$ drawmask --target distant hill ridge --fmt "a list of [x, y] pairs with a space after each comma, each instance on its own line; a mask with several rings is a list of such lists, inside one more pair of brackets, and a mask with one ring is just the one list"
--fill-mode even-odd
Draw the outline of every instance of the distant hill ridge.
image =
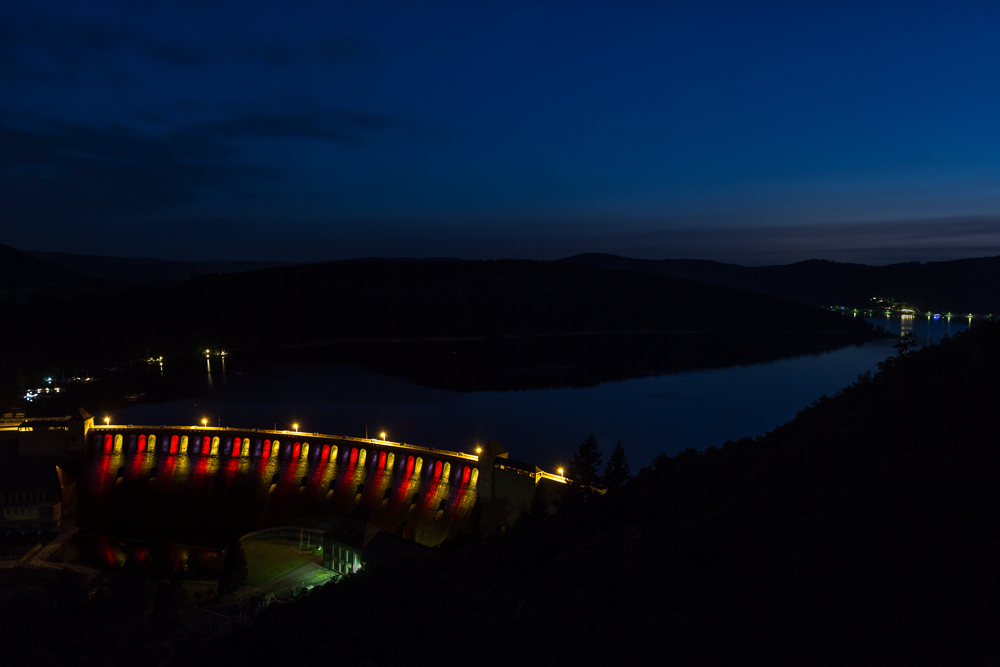
[[67, 294], [106, 289], [114, 286], [110, 281], [85, 275], [66, 267], [29, 255], [9, 246], [0, 244], [0, 293], [25, 298], [37, 292]]
[[876, 266], [819, 260], [810, 260], [784, 265], [749, 267], [706, 260], [667, 259], [659, 260], [636, 259], [607, 254], [579, 254], [560, 261], [567, 263], [591, 265], [611, 269], [643, 272], [675, 277], [774, 295], [818, 306], [840, 305], [858, 307], [868, 304], [872, 297], [886, 297], [916, 305], [921, 310], [1000, 314], [1000, 256], [925, 263], [915, 262]]
[[[783, 265], [751, 267], [699, 259], [646, 260], [592, 252], [558, 260], [555, 264], [573, 264], [659, 275], [768, 294], [816, 306], [840, 305], [863, 308], [874, 296], [915, 304], [919, 309], [940, 312], [1000, 313], [1000, 260], [1000, 256], [925, 263], [911, 262], [881, 266], [813, 260]], [[331, 264], [388, 263], [424, 266], [429, 264], [464, 265], [468, 260], [440, 257], [423, 258], [364, 258], [311, 263], [214, 260], [192, 261], [118, 257], [19, 250], [0, 244], [0, 288], [23, 286], [113, 288], [122, 283], [174, 285], [208, 274], [235, 274], [265, 269]]]
[[39, 259], [86, 276], [107, 280], [131, 283], [177, 284], [199, 275], [214, 273], [234, 273], [283, 266], [294, 266], [297, 262], [272, 262], [220, 260], [190, 261], [135, 257], [124, 257], [33, 251], [24, 251], [24, 255]]

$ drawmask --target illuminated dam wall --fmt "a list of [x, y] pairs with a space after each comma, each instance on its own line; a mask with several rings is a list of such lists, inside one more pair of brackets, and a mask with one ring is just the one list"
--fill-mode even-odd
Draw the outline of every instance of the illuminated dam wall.
[[162, 522], [221, 527], [234, 526], [250, 529], [283, 524], [307, 516], [343, 516], [362, 511], [370, 522], [382, 529], [429, 546], [485, 525], [488, 529], [510, 520], [530, 503], [536, 483], [551, 475], [520, 463], [515, 469], [508, 460], [377, 440], [298, 432], [161, 426], [95, 426], [87, 432], [87, 462], [81, 486], [81, 520], [93, 522]]

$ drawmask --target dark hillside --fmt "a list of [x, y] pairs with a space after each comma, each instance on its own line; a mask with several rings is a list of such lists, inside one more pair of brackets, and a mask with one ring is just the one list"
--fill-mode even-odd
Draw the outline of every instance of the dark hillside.
[[86, 276], [65, 267], [29, 255], [9, 246], [0, 244], [0, 296], [22, 300], [40, 292], [52, 294], [67, 295], [115, 287], [111, 282]]
[[[825, 339], [812, 347], [861, 341], [870, 333], [867, 323], [774, 297], [668, 277], [552, 262], [506, 261], [481, 262], [360, 260], [268, 269], [235, 274], [201, 276], [173, 288], [134, 287], [108, 298], [62, 302], [41, 299], [10, 310], [11, 320], [32, 324], [4, 331], [9, 364], [24, 369], [123, 365], [152, 355], [193, 354], [206, 349], [261, 349], [344, 341], [433, 341], [441, 339], [500, 339], [646, 332], [686, 332], [685, 336], [718, 335], [749, 349], [747, 354], [735, 353], [725, 358], [755, 360], [757, 340], [767, 335], [764, 358], [772, 358], [775, 332], [792, 339], [787, 349], [798, 354], [811, 348], [801, 342], [815, 334]], [[525, 354], [544, 356], [546, 345]], [[600, 357], [603, 347], [584, 346]], [[455, 356], [450, 349], [427, 352]]]
[[105, 280], [133, 283], [150, 283], [164, 285], [178, 284], [195, 276], [213, 273], [234, 273], [278, 266], [292, 266], [295, 262], [211, 261], [189, 261], [134, 257], [121, 257], [34, 251], [25, 251], [29, 255], [71, 270], [80, 274]]
[[660, 331], [771, 332], [858, 331], [858, 323], [776, 298], [673, 278], [556, 263], [511, 260], [468, 262], [362, 260], [319, 264], [219, 276], [200, 277], [164, 294], [165, 303], [217, 329], [220, 340], [266, 342], [277, 336], [295, 342], [342, 338], [376, 339], [553, 335], [587, 332]]
[[618, 495], [587, 501], [569, 499], [554, 517], [527, 516], [512, 531], [478, 541], [457, 552], [376, 567], [342, 584], [317, 590], [294, 604], [273, 606], [254, 626], [215, 646], [196, 646], [190, 655], [209, 665], [221, 660], [290, 660], [303, 665], [325, 664], [333, 654], [341, 664], [392, 664], [431, 656], [434, 663], [537, 664], [616, 664], [627, 659], [668, 664], [993, 664], [1000, 656], [1000, 453], [1000, 410], [1000, 323], [983, 323], [949, 341], [890, 360], [882, 371], [816, 403], [764, 437], [658, 459]]
[[779, 266], [749, 267], [703, 260], [642, 260], [602, 254], [587, 254], [568, 258], [562, 261], [633, 271], [639, 271], [684, 278], [775, 295], [818, 306], [841, 305], [862, 308], [873, 297], [887, 297], [897, 301], [915, 304], [920, 310], [983, 313], [1000, 313], [1000, 296], [995, 288], [1000, 282], [1000, 256], [927, 263], [915, 262], [878, 266], [812, 260]]

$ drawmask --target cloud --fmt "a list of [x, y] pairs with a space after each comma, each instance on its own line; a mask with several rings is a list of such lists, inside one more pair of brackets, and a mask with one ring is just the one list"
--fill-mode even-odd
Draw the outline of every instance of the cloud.
[[374, 113], [356, 110], [338, 110], [334, 111], [307, 111], [287, 113], [247, 113], [223, 120], [203, 123], [200, 127], [215, 137], [231, 139], [238, 138], [258, 139], [307, 137], [349, 144], [367, 143], [373, 132], [403, 125], [399, 121]]
[[338, 40], [327, 40], [312, 44], [294, 46], [272, 42], [244, 40], [234, 41], [226, 45], [207, 48], [152, 40], [139, 44], [139, 50], [154, 59], [176, 68], [199, 68], [209, 66], [226, 59], [232, 59], [254, 64], [280, 68], [297, 66], [309, 62], [320, 62], [326, 64], [338, 64], [351, 60], [362, 60], [369, 57], [368, 53], [356, 43], [346, 39]]
[[317, 61], [329, 64], [337, 64], [351, 60], [367, 59], [371, 55], [357, 43], [346, 39], [333, 39], [310, 44], [293, 46], [259, 41], [245, 41], [232, 45], [223, 53], [277, 67], [289, 66], [308, 61]]
[[77, 123], [49, 122], [27, 128], [0, 124], [0, 196], [4, 204], [0, 219], [6, 229], [17, 225], [54, 223], [65, 226], [78, 223], [103, 224], [110, 219], [158, 214], [215, 193], [238, 191], [254, 181], [278, 179], [280, 175], [273, 170], [240, 164], [236, 159], [240, 153], [235, 147], [195, 133], [169, 132], [148, 136], [122, 126], [93, 127]]
[[181, 46], [176, 44], [158, 43], [149, 43], [141, 47], [146, 54], [158, 60], [174, 67], [202, 67], [212, 63], [216, 59], [212, 53], [202, 50]]
[[30, 83], [64, 83], [86, 72], [123, 65], [114, 57], [123, 55], [133, 59], [137, 54], [177, 69], [194, 69], [208, 67], [229, 59], [254, 65], [281, 68], [295, 67], [312, 62], [332, 65], [354, 60], [368, 60], [372, 56], [358, 43], [346, 38], [330, 39], [304, 44], [283, 44], [271, 41], [250, 39], [235, 39], [203, 45], [187, 43], [176, 39], [162, 39], [140, 29], [127, 29], [114, 25], [36, 15], [18, 24], [0, 18], [0, 80]]

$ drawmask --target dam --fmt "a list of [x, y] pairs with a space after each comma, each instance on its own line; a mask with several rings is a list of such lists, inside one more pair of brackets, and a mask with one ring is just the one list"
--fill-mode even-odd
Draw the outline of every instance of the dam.
[[509, 523], [530, 503], [540, 484], [550, 494], [552, 485], [566, 484], [566, 478], [509, 458], [499, 443], [492, 442], [473, 453], [449, 451], [384, 440], [289, 431], [183, 426], [91, 425], [86, 426], [84, 475], [81, 481], [80, 522], [85, 523], [164, 523], [212, 530], [235, 526], [247, 530], [287, 524], [312, 517], [359, 516], [383, 530], [430, 547], [452, 538]]

